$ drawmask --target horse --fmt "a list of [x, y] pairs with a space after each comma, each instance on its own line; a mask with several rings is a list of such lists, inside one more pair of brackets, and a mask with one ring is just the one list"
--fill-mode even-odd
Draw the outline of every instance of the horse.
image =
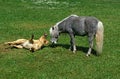
[[73, 51], [74, 54], [76, 51], [75, 39], [75, 35], [80, 36], [87, 36], [88, 38], [89, 46], [88, 53], [87, 51], [86, 56], [90, 56], [93, 46], [94, 36], [96, 39], [96, 54], [99, 55], [102, 53], [103, 43], [103, 36], [104, 30], [103, 23], [95, 17], [91, 16], [81, 16], [75, 15], [71, 15], [62, 20], [58, 22], [53, 26], [51, 27], [49, 31], [50, 31], [51, 40], [52, 44], [56, 44], [59, 36], [60, 36], [61, 33], [65, 33], [69, 34], [70, 38], [70, 46], [69, 50]]

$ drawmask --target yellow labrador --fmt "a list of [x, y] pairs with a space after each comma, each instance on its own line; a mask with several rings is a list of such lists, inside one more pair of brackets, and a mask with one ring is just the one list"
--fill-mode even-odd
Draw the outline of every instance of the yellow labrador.
[[33, 52], [37, 50], [41, 49], [41, 47], [49, 43], [49, 41], [45, 38], [47, 38], [47, 34], [42, 35], [38, 40], [36, 40], [32, 39], [34, 38], [33, 34], [30, 40], [24, 39], [19, 39], [15, 41], [9, 42], [5, 42], [5, 44], [12, 46], [10, 47], [20, 48], [24, 48], [28, 49]]

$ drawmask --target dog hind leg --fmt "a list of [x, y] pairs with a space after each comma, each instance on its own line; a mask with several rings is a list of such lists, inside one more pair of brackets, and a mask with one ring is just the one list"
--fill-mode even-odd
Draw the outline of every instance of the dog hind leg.
[[7, 44], [10, 45], [18, 45], [22, 44], [27, 40], [25, 39], [18, 39], [18, 40], [10, 42], [5, 42], [6, 46]]
[[22, 49], [24, 47], [21, 45], [10, 45], [15, 48]]

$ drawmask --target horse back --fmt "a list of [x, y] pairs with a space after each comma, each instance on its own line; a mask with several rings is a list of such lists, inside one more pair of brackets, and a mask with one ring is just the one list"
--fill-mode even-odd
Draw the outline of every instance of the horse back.
[[75, 33], [73, 34], [75, 35], [79, 35], [83, 36], [89, 33], [93, 33], [96, 32], [97, 28], [98, 19], [94, 17], [79, 16], [70, 16], [70, 17], [64, 20], [58, 24], [59, 30], [61, 32]]
[[93, 17], [86, 17], [85, 22], [84, 21], [85, 26], [83, 27], [85, 27], [85, 31], [88, 33], [96, 33], [97, 29], [98, 22], [99, 20], [97, 18]]
[[68, 28], [72, 28], [73, 32], [77, 35], [81, 35], [81, 36], [85, 35], [89, 33], [95, 33], [97, 29], [97, 27], [98, 19], [94, 17], [76, 17], [76, 19], [75, 17], [71, 23], [71, 26]]

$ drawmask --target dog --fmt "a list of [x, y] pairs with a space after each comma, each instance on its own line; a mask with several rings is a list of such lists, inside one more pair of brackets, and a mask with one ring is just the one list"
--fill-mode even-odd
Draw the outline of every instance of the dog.
[[19, 39], [15, 41], [9, 42], [5, 42], [5, 45], [8, 45], [12, 47], [22, 49], [20, 48], [25, 48], [33, 52], [38, 50], [42, 48], [43, 46], [48, 44], [50, 42], [45, 38], [47, 38], [47, 34], [42, 35], [38, 40], [33, 39], [34, 37], [34, 35], [32, 35], [31, 39], [27, 40], [28, 39]]

